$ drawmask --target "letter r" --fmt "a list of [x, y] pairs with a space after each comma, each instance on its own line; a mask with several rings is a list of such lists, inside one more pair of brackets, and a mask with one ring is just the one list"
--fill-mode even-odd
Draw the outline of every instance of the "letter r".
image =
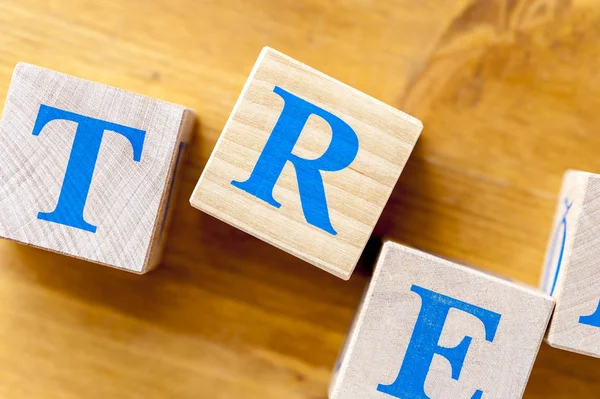
[[39, 212], [38, 219], [65, 225], [95, 233], [97, 227], [84, 220], [84, 210], [105, 130], [117, 133], [128, 139], [133, 149], [133, 160], [137, 162], [141, 160], [142, 149], [145, 137], [145, 131], [89, 117], [41, 104], [32, 134], [37, 137], [48, 123], [55, 120], [65, 120], [77, 123], [77, 127], [59, 198], [55, 210], [49, 213]]
[[[434, 356], [439, 355], [447, 359], [451, 367], [451, 377], [455, 380], [459, 379], [466, 355], [472, 340], [471, 336], [466, 336], [456, 347], [450, 348], [440, 346], [439, 341], [450, 309], [454, 308], [473, 315], [483, 323], [486, 341], [493, 342], [500, 321], [501, 315], [456, 299], [442, 295], [418, 286], [414, 285], [410, 289], [421, 297], [421, 309], [398, 375], [395, 381], [389, 385], [378, 384], [377, 390], [401, 399], [430, 399], [424, 391], [425, 381]], [[477, 390], [470, 399], [482, 399], [482, 390]]]
[[[358, 137], [352, 128], [338, 117], [321, 108], [302, 99], [276, 86], [273, 91], [284, 99], [284, 108], [249, 178], [245, 182], [233, 181], [231, 184], [277, 208], [282, 205], [273, 198], [273, 190], [287, 162], [291, 162], [295, 169], [302, 209], [307, 222], [333, 235], [338, 234], [331, 224], [321, 172], [326, 171], [332, 172], [339, 171], [349, 166], [356, 157], [359, 147]], [[331, 128], [332, 136], [329, 146], [323, 155], [316, 159], [306, 159], [296, 156], [292, 152], [311, 114], [318, 116], [327, 122]]]

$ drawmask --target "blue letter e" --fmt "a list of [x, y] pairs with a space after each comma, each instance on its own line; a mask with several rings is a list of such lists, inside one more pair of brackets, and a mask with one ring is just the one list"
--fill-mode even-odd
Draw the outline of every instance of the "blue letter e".
[[[438, 343], [450, 309], [454, 308], [472, 315], [479, 319], [483, 324], [487, 341], [492, 342], [494, 338], [501, 318], [500, 314], [431, 291], [414, 285], [410, 289], [421, 297], [422, 303], [420, 312], [399, 373], [395, 381], [390, 385], [378, 385], [378, 391], [403, 399], [429, 399], [424, 390], [425, 381], [434, 356], [436, 354], [445, 357], [451, 365], [452, 377], [455, 381], [459, 378], [468, 349], [472, 340], [471, 336], [465, 336], [461, 343], [452, 348], [442, 347]], [[477, 390], [470, 399], [482, 399], [482, 390]]]
[[37, 137], [48, 123], [55, 120], [65, 120], [77, 123], [77, 128], [57, 205], [54, 211], [49, 213], [38, 212], [38, 219], [65, 225], [95, 233], [97, 227], [84, 220], [84, 210], [100, 148], [104, 132], [109, 131], [117, 133], [128, 139], [133, 148], [133, 158], [135, 162], [140, 162], [145, 135], [144, 131], [88, 117], [41, 104], [39, 112], [33, 130], [33, 135]]
[[[272, 191], [287, 162], [291, 162], [295, 168], [300, 198], [304, 215], [307, 222], [333, 235], [337, 234], [330, 221], [321, 171], [338, 171], [347, 167], [352, 163], [358, 152], [358, 137], [352, 128], [338, 117], [276, 86], [273, 91], [284, 99], [284, 108], [260, 156], [250, 177], [244, 182], [233, 181], [232, 185], [239, 188], [277, 208], [282, 205], [273, 198]], [[332, 138], [328, 148], [324, 154], [316, 159], [303, 159], [291, 153], [304, 127], [311, 115], [319, 116], [331, 126]]]

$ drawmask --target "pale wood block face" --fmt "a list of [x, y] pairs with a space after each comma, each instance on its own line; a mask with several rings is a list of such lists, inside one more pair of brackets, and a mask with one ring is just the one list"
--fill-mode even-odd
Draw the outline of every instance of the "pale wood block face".
[[190, 134], [194, 117], [192, 112], [183, 107], [27, 64], [19, 64], [15, 69], [7, 97], [0, 124], [0, 237], [141, 274], [153, 267], [159, 262], [175, 172]]
[[264, 48], [245, 86], [190, 200], [193, 206], [342, 278], [349, 278], [366, 243], [419, 136], [422, 126], [419, 121], [272, 49]]
[[330, 390], [330, 399], [388, 399], [393, 397], [420, 399], [473, 398], [518, 399], [522, 396], [554, 305], [552, 298], [537, 291], [388, 241], [384, 246], [372, 280], [351, 334], [337, 375]]
[[558, 203], [554, 224], [547, 252], [545, 269], [542, 278], [542, 287], [556, 299], [556, 307], [546, 338], [548, 344], [555, 347], [600, 358], [600, 312], [599, 308], [600, 294], [600, 176], [584, 172], [570, 171], [566, 173]]

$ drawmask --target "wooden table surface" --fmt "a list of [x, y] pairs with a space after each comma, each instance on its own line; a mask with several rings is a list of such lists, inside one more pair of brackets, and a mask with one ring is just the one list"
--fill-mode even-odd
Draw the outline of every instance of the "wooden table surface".
[[[562, 174], [567, 167], [600, 172], [600, 3], [592, 0], [396, 0], [0, 0], [0, 101], [4, 99], [14, 64], [24, 61], [193, 107], [201, 120], [186, 161], [163, 264], [159, 269], [142, 277], [7, 242], [0, 241], [0, 398], [211, 398], [325, 398], [330, 372], [369, 275], [382, 236], [531, 284], [537, 284]], [[423, 120], [426, 128], [374, 233], [359, 269], [348, 283], [338, 279], [191, 208], [187, 201], [262, 46], [269, 45]], [[533, 399], [600, 397], [600, 361], [543, 346], [524, 397]]]

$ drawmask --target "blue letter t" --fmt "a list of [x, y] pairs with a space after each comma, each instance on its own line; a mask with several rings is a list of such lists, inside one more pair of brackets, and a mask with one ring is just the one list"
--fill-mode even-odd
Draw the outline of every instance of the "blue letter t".
[[78, 124], [71, 152], [59, 198], [55, 210], [49, 213], [38, 212], [38, 219], [44, 220], [73, 227], [94, 233], [97, 227], [85, 221], [83, 214], [99, 152], [104, 132], [111, 131], [120, 134], [129, 140], [133, 148], [133, 158], [135, 162], [140, 162], [145, 135], [145, 131], [85, 116], [41, 104], [39, 112], [33, 130], [33, 135], [38, 136], [48, 123], [55, 120], [68, 120]]

